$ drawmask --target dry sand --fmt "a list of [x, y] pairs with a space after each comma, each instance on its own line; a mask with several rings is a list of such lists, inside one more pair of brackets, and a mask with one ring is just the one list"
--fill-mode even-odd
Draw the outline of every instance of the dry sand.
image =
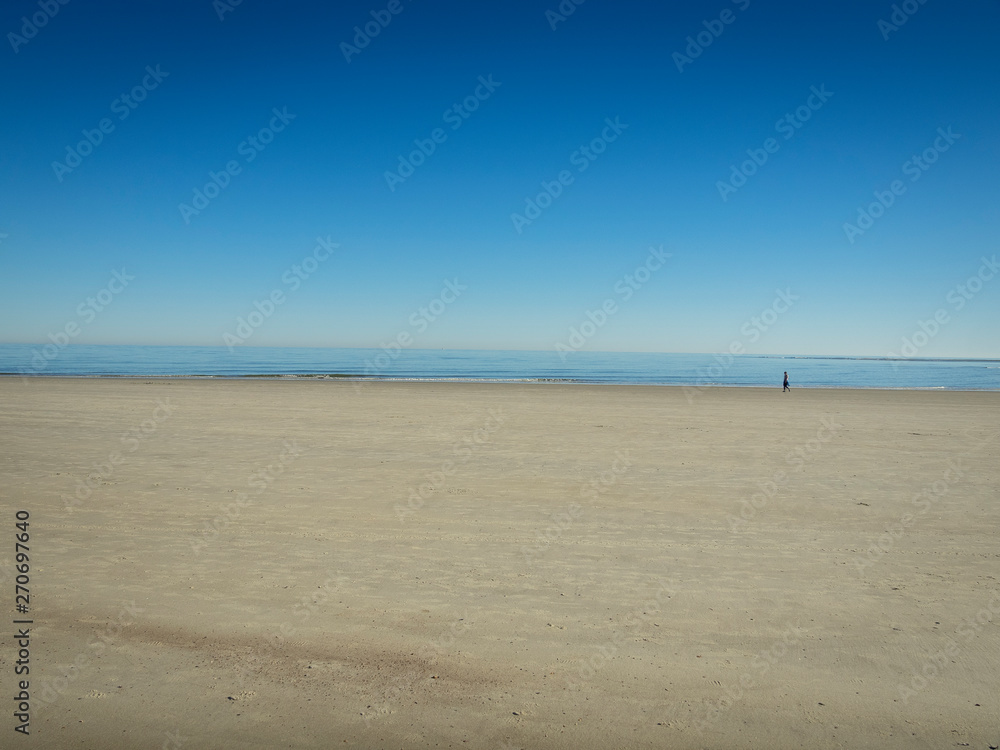
[[6, 530], [0, 558], [6, 612], [13, 617], [14, 512], [30, 511], [30, 719], [30, 739], [14, 734], [15, 641], [1, 645], [4, 747], [63, 748], [469, 747], [474, 748], [938, 748], [1000, 744], [1000, 603], [998, 393], [727, 389], [688, 392], [679, 388], [562, 385], [8, 378], [0, 380], [0, 517]]

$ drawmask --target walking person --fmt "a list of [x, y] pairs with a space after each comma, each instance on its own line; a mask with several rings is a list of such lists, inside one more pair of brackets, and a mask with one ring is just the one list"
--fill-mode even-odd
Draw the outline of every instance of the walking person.
[[788, 376], [788, 374], [786, 370], [784, 373], [783, 390], [783, 392], [790, 391]]

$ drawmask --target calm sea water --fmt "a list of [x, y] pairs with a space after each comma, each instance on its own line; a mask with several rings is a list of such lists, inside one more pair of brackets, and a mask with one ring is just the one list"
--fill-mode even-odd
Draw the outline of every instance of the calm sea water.
[[0, 345], [0, 373], [13, 375], [210, 377], [285, 376], [340, 376], [409, 379], [506, 381], [557, 380], [591, 383], [751, 386], [780, 387], [783, 371], [788, 370], [792, 387], [1000, 390], [1000, 360], [919, 360], [893, 361], [875, 358], [760, 355], [745, 355], [732, 358], [707, 354], [609, 353], [573, 352], [563, 361], [557, 352], [531, 351], [403, 350], [390, 354], [377, 349], [274, 348], [240, 347], [231, 352], [225, 347], [98, 346], [71, 345], [61, 349], [39, 345]]

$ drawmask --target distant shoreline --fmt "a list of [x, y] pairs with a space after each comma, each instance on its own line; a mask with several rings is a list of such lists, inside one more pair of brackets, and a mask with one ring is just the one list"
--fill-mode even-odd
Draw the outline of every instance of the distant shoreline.
[[1000, 390], [1000, 360], [848, 358], [807, 355], [768, 355], [613, 353], [580, 350], [567, 354], [548, 351], [422, 350], [387, 346], [382, 349], [238, 348], [229, 353], [225, 348], [197, 347], [113, 346], [46, 347], [0, 346], [0, 372], [10, 376], [219, 379], [389, 381], [672, 385], [699, 389], [716, 386], [780, 388], [783, 371], [788, 370], [792, 388], [835, 388], [939, 390]]
[[[738, 389], [781, 390], [781, 384], [741, 383], [669, 383], [592, 380], [568, 378], [513, 378], [391, 376], [347, 374], [300, 374], [286, 373], [225, 375], [203, 374], [90, 374], [44, 373], [28, 374], [0, 372], [0, 379], [52, 380], [177, 381], [249, 381], [308, 382], [327, 381], [351, 383], [371, 383], [507, 385], [572, 385], [577, 386], [685, 388], [696, 391], [711, 389]], [[1000, 387], [984, 388], [933, 386], [906, 386], [825, 385], [797, 385], [791, 390], [822, 391], [886, 391], [994, 393], [1000, 392]]]

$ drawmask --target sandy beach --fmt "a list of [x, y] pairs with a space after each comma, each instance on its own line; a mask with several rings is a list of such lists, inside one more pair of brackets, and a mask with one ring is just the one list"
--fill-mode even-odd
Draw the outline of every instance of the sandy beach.
[[[25, 379], [0, 378], [0, 506], [5, 532], [0, 561], [8, 628], [30, 627], [30, 674], [17, 676], [18, 641], [4, 638], [0, 661], [6, 703], [3, 746], [45, 748], [459, 748], [985, 748], [1000, 743], [1000, 554], [996, 535], [1000, 526], [999, 393], [671, 387], [261, 380]], [[30, 515], [30, 608], [14, 611], [16, 512]], [[26, 679], [30, 738], [17, 736], [10, 706]]]

